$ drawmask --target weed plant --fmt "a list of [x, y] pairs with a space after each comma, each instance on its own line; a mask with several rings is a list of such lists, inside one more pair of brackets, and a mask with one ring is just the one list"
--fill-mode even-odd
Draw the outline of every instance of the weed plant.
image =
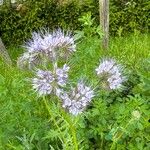
[[[23, 150], [27, 149], [32, 150], [46, 150], [50, 149], [54, 150], [68, 150], [72, 149], [93, 150], [99, 149], [106, 150], [110, 149], [113, 150], [117, 149], [120, 150], [150, 150], [150, 127], [149, 118], [150, 114], [149, 89], [150, 82], [149, 79], [150, 75], [148, 71], [149, 69], [149, 35], [140, 35], [136, 30], [135, 33], [127, 37], [117, 37], [111, 39], [109, 51], [103, 51], [101, 48], [99, 34], [89, 34], [77, 40], [77, 51], [69, 58], [68, 63], [71, 67], [71, 70], [69, 74], [69, 82], [75, 85], [79, 79], [87, 78], [85, 80], [93, 86], [97, 83], [97, 77], [95, 69], [99, 66], [99, 59], [106, 57], [113, 58], [126, 67], [124, 71], [128, 79], [125, 83], [123, 90], [119, 91], [112, 91], [102, 90], [100, 85], [92, 101], [84, 111], [77, 116], [67, 113], [62, 107], [57, 97], [53, 95], [41, 97], [33, 90], [31, 85], [27, 78], [33, 78], [33, 73], [28, 70], [20, 70], [15, 65], [11, 68], [5, 65], [5, 63], [1, 61], [0, 66], [1, 70], [0, 75], [0, 102], [1, 106], [0, 113], [0, 149], [14, 150]], [[11, 53], [11, 57], [14, 58], [20, 53], [16, 54]]]

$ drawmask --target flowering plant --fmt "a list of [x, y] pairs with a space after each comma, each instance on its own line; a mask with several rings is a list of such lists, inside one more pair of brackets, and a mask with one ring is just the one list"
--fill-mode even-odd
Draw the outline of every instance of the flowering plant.
[[[132, 47], [128, 47], [128, 43], [123, 47], [126, 47], [128, 51], [127, 55], [121, 56], [126, 53], [120, 47], [122, 44], [122, 37], [119, 45], [110, 46], [109, 56], [105, 57], [99, 61], [99, 57], [102, 53], [99, 43], [99, 38], [95, 37], [87, 38], [79, 42], [73, 38], [72, 34], [69, 35], [74, 39], [74, 43], [78, 42], [76, 52], [69, 53], [67, 58], [63, 48], [52, 48], [57, 57], [53, 60], [52, 53], [30, 53], [33, 59], [36, 54], [37, 60], [29, 62], [30, 61], [24, 59], [24, 63], [19, 66], [23, 68], [28, 67], [27, 72], [21, 71], [15, 68], [6, 68], [1, 64], [0, 83], [1, 115], [1, 125], [2, 133], [1, 132], [2, 141], [0, 147], [6, 149], [13, 148], [20, 149], [60, 149], [68, 150], [73, 149], [77, 150], [81, 149], [85, 150], [102, 149], [149, 149], [149, 115], [149, 97], [143, 91], [148, 89], [147, 79], [148, 75], [147, 65], [136, 65], [137, 63], [132, 56], [128, 58], [128, 54], [134, 54], [135, 51], [131, 53]], [[140, 79], [135, 69], [130, 72], [122, 67], [115, 59], [110, 57], [111, 55], [121, 59], [124, 64], [137, 68], [139, 73], [142, 73]], [[46, 35], [54, 33], [42, 31], [37, 33], [43, 38]], [[25, 53], [28, 53], [27, 44], [34, 41], [33, 37], [24, 46], [26, 49]], [[30, 76], [30, 82], [24, 82], [24, 79], [27, 75]], [[128, 80], [124, 85], [123, 83], [126, 79], [123, 74], [128, 74]], [[129, 59], [134, 62], [126, 61], [126, 58]], [[139, 93], [139, 88], [134, 88], [138, 86], [141, 89]], [[63, 32], [65, 37], [67, 32]], [[74, 57], [69, 57], [72, 53]], [[139, 70], [143, 69], [144, 73]], [[6, 128], [10, 130], [5, 131]], [[59, 53], [62, 53], [60, 57]], [[32, 83], [33, 90], [31, 87]]]
[[[83, 113], [88, 106], [92, 101], [92, 100], [96, 95], [97, 86], [101, 87], [101, 89], [110, 90], [114, 90], [123, 88], [122, 84], [125, 80], [125, 78], [122, 74], [122, 67], [116, 63], [115, 59], [103, 59], [95, 70], [95, 74], [96, 74], [98, 78], [98, 82], [95, 87], [90, 86], [85, 84], [84, 80], [79, 80], [76, 86], [72, 86], [68, 81], [69, 76], [68, 74], [71, 68], [64, 60], [67, 61], [70, 55], [76, 51], [76, 43], [74, 38], [70, 32], [66, 33], [60, 29], [58, 29], [51, 33], [45, 30], [38, 32], [34, 32], [31, 39], [24, 45], [26, 51], [19, 59], [18, 64], [21, 69], [26, 67], [31, 70], [34, 70], [36, 76], [29, 80], [32, 82], [33, 89], [38, 93], [38, 96], [43, 97], [44, 102], [48, 112], [52, 118], [50, 107], [45, 97], [48, 95], [52, 95], [58, 97], [59, 101], [58, 100], [59, 107], [61, 104], [61, 111], [62, 116], [58, 116], [54, 117], [54, 122], [58, 128], [57, 122], [64, 122], [64, 126], [67, 128], [66, 131], [68, 130], [68, 126], [71, 131], [72, 136], [73, 144], [76, 150], [78, 150], [78, 144], [76, 135], [76, 131], [74, 122], [78, 122], [77, 121], [79, 114]], [[64, 62], [63, 66], [59, 66]], [[68, 85], [71, 85], [71, 87], [68, 88]], [[67, 135], [64, 135], [64, 140]], [[71, 117], [75, 115], [77, 117]], [[69, 113], [64, 113], [67, 111]]]
[[[73, 115], [77, 115], [83, 112], [94, 96], [94, 91], [91, 86], [86, 86], [83, 81], [78, 82], [77, 87], [73, 88], [71, 86], [71, 92], [65, 91], [64, 88], [67, 84], [68, 78], [68, 74], [70, 67], [65, 63], [62, 67], [58, 67], [58, 62], [63, 59], [67, 60], [72, 53], [76, 51], [76, 47], [75, 40], [70, 32], [65, 33], [63, 30], [59, 29], [51, 33], [45, 30], [38, 32], [34, 32], [31, 39], [24, 45], [26, 52], [20, 57], [18, 62], [19, 66], [23, 68], [26, 65], [30, 69], [36, 69], [36, 76], [31, 80], [33, 87], [33, 89], [37, 92], [39, 96], [45, 96], [53, 93], [55, 95], [61, 100], [62, 106], [66, 110]], [[111, 90], [120, 89], [125, 79], [122, 75], [122, 67], [116, 63], [116, 61], [112, 59], [103, 59], [103, 60], [95, 70], [96, 70], [97, 75], [100, 79], [99, 84], [102, 88]], [[48, 69], [50, 63], [52, 66], [52, 71]], [[37, 70], [38, 66], [42, 66], [42, 69], [38, 69]]]

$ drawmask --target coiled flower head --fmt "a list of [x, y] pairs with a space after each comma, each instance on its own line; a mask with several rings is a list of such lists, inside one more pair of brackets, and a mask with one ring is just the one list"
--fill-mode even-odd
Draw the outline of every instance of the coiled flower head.
[[68, 77], [69, 66], [66, 65], [66, 64], [62, 67], [64, 68], [57, 68], [55, 72], [39, 70], [36, 72], [36, 76], [38, 77], [32, 79], [33, 90], [34, 89], [35, 89], [37, 93], [38, 91], [39, 96], [51, 94], [52, 92], [55, 93], [57, 88], [59, 87], [63, 87], [65, 84], [66, 86], [66, 84]]
[[121, 88], [123, 81], [124, 83], [125, 77], [123, 77], [121, 73], [122, 71], [122, 70], [121, 66], [116, 64], [116, 62], [112, 59], [104, 59], [96, 69], [97, 75], [102, 78], [104, 82], [103, 81], [104, 85], [104, 88], [112, 89], [112, 90]]
[[86, 86], [85, 85], [83, 82], [80, 82], [78, 83], [76, 88], [72, 88], [72, 91], [69, 93], [67, 93], [61, 90], [57, 90], [57, 95], [62, 101], [62, 107], [69, 111], [69, 113], [74, 114], [72, 115], [77, 115], [83, 112], [83, 111], [91, 101], [94, 96], [94, 92], [90, 87]]
[[37, 93], [38, 91], [39, 96], [46, 95], [51, 93], [53, 88], [52, 86], [52, 82], [55, 80], [53, 75], [52, 72], [48, 71], [38, 70], [36, 74], [37, 78], [33, 78], [32, 82], [33, 88], [34, 89], [35, 89]]
[[60, 48], [67, 51], [67, 52], [71, 52], [71, 53], [75, 51], [76, 51], [76, 47], [74, 39], [71, 35], [71, 33], [67, 32], [65, 35], [64, 31], [63, 31], [60, 29], [57, 30], [52, 33], [52, 47], [56, 49]]
[[[53, 62], [57, 60], [58, 60], [59, 57], [65, 59], [67, 59], [75, 50], [76, 52], [76, 46], [75, 41], [73, 37], [70, 32], [68, 32], [65, 34], [63, 30], [59, 29], [57, 30], [56, 30], [51, 33], [47, 31], [33, 32], [32, 37], [31, 39], [27, 41], [23, 47], [26, 49], [26, 53], [30, 54], [30, 57], [34, 58], [36, 54], [36, 56], [39, 60], [39, 62], [43, 62], [40, 60], [47, 60], [47, 62], [51, 61]], [[28, 61], [29, 59], [25, 57], [22, 58], [25, 60], [23, 61], [28, 63]], [[30, 61], [30, 63], [36, 64], [38, 64], [33, 61]]]
[[32, 38], [31, 39], [27, 41], [23, 47], [30, 53], [38, 53], [42, 51], [42, 44], [43, 38], [41, 33], [39, 32], [33, 32], [32, 34]]
[[22, 56], [18, 58], [17, 62], [17, 66], [21, 69], [26, 69], [24, 68], [28, 69], [26, 68], [30, 69], [37, 65], [38, 64], [42, 64], [42, 62], [39, 55], [36, 53], [32, 54], [34, 53], [25, 52], [25, 54], [24, 52]]
[[58, 85], [63, 86], [65, 86], [68, 78], [68, 72], [70, 68], [70, 67], [65, 64], [63, 67], [64, 68], [57, 68], [56, 71], [57, 81]]

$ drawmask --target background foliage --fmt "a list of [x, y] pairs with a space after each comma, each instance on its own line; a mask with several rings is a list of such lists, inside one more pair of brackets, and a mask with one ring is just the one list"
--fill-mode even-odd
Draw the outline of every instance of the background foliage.
[[[9, 45], [12, 44], [22, 44], [23, 40], [25, 40], [30, 36], [33, 31], [37, 30], [42, 27], [48, 27], [51, 29], [59, 27], [63, 27], [64, 29], [77, 30], [82, 29], [81, 22], [79, 18], [89, 11], [93, 15], [91, 16], [95, 18], [94, 23], [98, 25], [99, 23], [99, 15], [98, 0], [84, 0], [82, 1], [76, 0], [28, 0], [23, 2], [18, 0], [18, 2], [11, 4], [5, 1], [4, 5], [0, 6], [0, 18], [1, 22], [0, 27], [0, 34], [5, 44]], [[110, 34], [115, 35], [123, 35], [129, 32], [133, 32], [135, 29], [143, 32], [147, 31], [150, 26], [149, 13], [150, 8], [150, 4], [149, 0], [119, 0], [121, 1], [115, 0], [110, 0]]]

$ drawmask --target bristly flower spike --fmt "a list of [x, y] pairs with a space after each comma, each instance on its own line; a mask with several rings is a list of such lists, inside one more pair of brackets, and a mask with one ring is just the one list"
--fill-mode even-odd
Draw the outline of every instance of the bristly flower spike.
[[40, 32], [33, 32], [32, 34], [32, 38], [28, 41], [27, 41], [23, 47], [30, 53], [37, 53], [41, 52], [42, 48], [42, 44], [43, 38]]
[[[26, 54], [30, 55], [30, 58], [34, 58], [29, 63], [29, 57], [24, 57], [24, 55], [18, 60], [23, 59], [23, 60], [26, 64], [30, 63], [29, 64], [33, 63], [34, 64], [33, 66], [37, 64], [37, 62], [41, 62], [42, 59], [47, 60], [53, 62], [53, 64], [56, 63], [56, 59], [57, 61], [59, 57], [65, 59], [67, 59], [70, 55], [71, 54], [76, 51], [76, 46], [75, 41], [73, 37], [70, 32], [68, 32], [65, 34], [63, 30], [59, 29], [57, 30], [56, 30], [51, 33], [49, 31], [45, 31], [33, 32], [32, 37], [29, 41], [27, 41], [23, 47], [26, 49]], [[38, 58], [39, 60], [35, 62], [33, 61], [37, 59]], [[20, 62], [19, 60], [18, 65]], [[18, 66], [20, 66], [19, 64]]]
[[75, 41], [70, 32], [67, 32], [65, 35], [64, 31], [63, 31], [60, 29], [56, 30], [52, 33], [53, 40], [52, 43], [53, 41], [52, 46], [55, 48], [60, 48], [68, 50], [68, 52], [75, 52], [76, 50], [76, 46]]
[[33, 90], [34, 88], [37, 93], [38, 91], [39, 96], [42, 96], [51, 94], [53, 92], [55, 95], [56, 93], [56, 89], [62, 87], [66, 85], [68, 78], [68, 72], [70, 68], [66, 64], [62, 67], [64, 68], [58, 68], [57, 67], [56, 72], [47, 71], [39, 70], [36, 72], [36, 78], [33, 78], [32, 80]]
[[52, 37], [51, 46], [52, 48], [55, 52], [57, 57], [64, 58], [62, 59], [67, 59], [72, 53], [76, 51], [76, 47], [75, 40], [71, 34], [72, 33], [68, 32], [65, 35], [65, 32], [63, 30], [59, 29], [54, 31], [53, 30]]
[[68, 93], [65, 92], [59, 89], [58, 91], [57, 89], [57, 95], [62, 101], [62, 107], [66, 109], [67, 111], [73, 115], [75, 115], [75, 116], [83, 112], [91, 101], [94, 96], [94, 91], [89, 87], [84, 84], [82, 80], [81, 82], [78, 83], [76, 88], [72, 88], [72, 91]]
[[98, 77], [102, 78], [105, 84], [104, 83], [105, 88], [114, 90], [117, 89], [121, 88], [122, 87], [122, 83], [125, 81], [125, 77], [123, 76], [122, 75], [122, 67], [115, 62], [115, 60], [111, 59], [103, 59], [105, 60], [101, 61], [98, 67], [97, 69], [96, 67], [96, 72], [98, 76]]
[[38, 70], [36, 74], [37, 78], [33, 78], [32, 81], [33, 89], [37, 90], [35, 91], [38, 92], [39, 96], [47, 95], [51, 93], [53, 88], [52, 85], [53, 80], [54, 82], [54, 77], [51, 71], [48, 71]]

